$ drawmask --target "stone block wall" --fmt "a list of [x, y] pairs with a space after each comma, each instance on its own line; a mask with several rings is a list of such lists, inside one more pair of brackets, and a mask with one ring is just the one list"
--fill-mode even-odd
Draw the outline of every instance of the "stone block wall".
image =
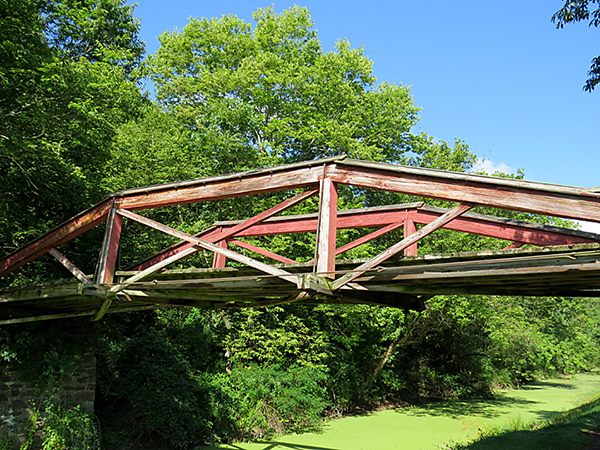
[[72, 372], [64, 374], [61, 380], [58, 380], [52, 392], [41, 392], [31, 383], [23, 379], [15, 368], [4, 369], [0, 374], [0, 439], [9, 433], [22, 437], [25, 429], [23, 424], [27, 423], [33, 403], [42, 412], [50, 394], [64, 406], [69, 407], [80, 405], [81, 411], [93, 415], [96, 385], [96, 360], [93, 352], [88, 352], [81, 357], [76, 367]]

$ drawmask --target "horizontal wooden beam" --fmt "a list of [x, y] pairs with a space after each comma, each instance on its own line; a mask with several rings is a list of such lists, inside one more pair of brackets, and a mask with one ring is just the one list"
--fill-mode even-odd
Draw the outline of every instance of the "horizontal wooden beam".
[[[539, 246], [552, 245], [563, 245], [598, 242], [600, 237], [594, 239], [591, 234], [549, 226], [476, 214], [467, 213], [444, 226], [443, 228], [474, 234]], [[410, 218], [419, 224], [427, 224], [444, 214], [448, 209], [428, 206], [409, 212]]]
[[[208, 269], [174, 270], [158, 273], [153, 281], [137, 282], [120, 293], [120, 301], [113, 301], [108, 313], [143, 309], [182, 306], [237, 308], [284, 303], [298, 297], [301, 289], [306, 289], [308, 295], [296, 301], [327, 304], [350, 303], [378, 304], [397, 307], [418, 308], [427, 296], [439, 294], [458, 294], [529, 295], [600, 296], [600, 244], [584, 245], [473, 252], [447, 255], [431, 255], [395, 261], [393, 268], [386, 264], [370, 270], [354, 280], [361, 283], [359, 288], [331, 292], [331, 281], [305, 272], [293, 274], [301, 280], [299, 285], [292, 284], [278, 277], [262, 274], [251, 268], [227, 268], [220, 272]], [[60, 285], [0, 290], [0, 324], [6, 324], [96, 314], [108, 292], [106, 288], [93, 297], [89, 295], [95, 286], [88, 286], [83, 283], [70, 282]], [[341, 270], [352, 271], [356, 264], [346, 263]], [[289, 270], [312, 270], [309, 266]]]
[[506, 183], [487, 181], [483, 182], [478, 178], [450, 172], [422, 170], [416, 173], [400, 172], [389, 169], [384, 165], [373, 165], [369, 167], [362, 165], [345, 165], [339, 162], [327, 167], [326, 174], [338, 183], [361, 187], [457, 202], [467, 202], [479, 205], [545, 215], [597, 222], [600, 222], [600, 198], [590, 197], [575, 193], [575, 189], [566, 189], [544, 190], [541, 183]]
[[[599, 236], [590, 233], [493, 216], [471, 213], [467, 213], [454, 220], [444, 228], [508, 240], [526, 239], [526, 243], [534, 245], [564, 245], [599, 242]], [[383, 207], [365, 208], [338, 212], [338, 229], [376, 228], [403, 221], [407, 218], [421, 224], [427, 224], [448, 211], [448, 209], [428, 206], [419, 203], [404, 205], [390, 205]], [[308, 232], [315, 232], [317, 227], [317, 214], [312, 214], [275, 217], [249, 228], [236, 235], [236, 237], [249, 237]], [[228, 221], [215, 224], [222, 227], [235, 225], [238, 221]]]
[[254, 195], [272, 192], [304, 188], [316, 184], [323, 171], [322, 167], [311, 167], [296, 168], [285, 172], [264, 173], [263, 171], [257, 175], [247, 174], [243, 177], [237, 178], [228, 177], [222, 180], [218, 179], [199, 180], [196, 184], [188, 185], [177, 188], [171, 187], [162, 191], [158, 190], [137, 194], [122, 194], [118, 199], [119, 207], [130, 210], [135, 210], [169, 206], [241, 196]]
[[[40, 321], [91, 316], [97, 314], [97, 312], [93, 310], [77, 312], [70, 312], [30, 316], [6, 319], [0, 319], [0, 326], [5, 325], [21, 323], [28, 323]], [[107, 311], [108, 313], [121, 312], [148, 311], [146, 310], [162, 309], [168, 307], [167, 305], [137, 305], [139, 306], [122, 307], [118, 309], [114, 309]]]

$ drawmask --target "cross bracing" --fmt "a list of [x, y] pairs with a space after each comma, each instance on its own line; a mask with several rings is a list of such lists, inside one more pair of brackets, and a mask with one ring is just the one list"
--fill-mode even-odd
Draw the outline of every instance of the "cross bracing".
[[[120, 191], [0, 261], [1, 277], [46, 254], [50, 254], [72, 274], [72, 280], [24, 288], [0, 290], [0, 324], [85, 315], [97, 319], [110, 312], [189, 306], [212, 308], [253, 307], [293, 302], [312, 303], [363, 303], [419, 309], [429, 297], [441, 294], [527, 295], [536, 296], [597, 296], [600, 291], [600, 236], [596, 234], [480, 214], [471, 211], [478, 206], [572, 219], [600, 222], [600, 190], [354, 160], [341, 156], [222, 176]], [[252, 217], [218, 222], [192, 235], [142, 215], [144, 210], [200, 202], [217, 202], [226, 198], [262, 195], [283, 191], [290, 192], [286, 200]], [[125, 269], [116, 267], [123, 227], [133, 221], [176, 238], [179, 242]], [[505, 249], [448, 254], [428, 255], [416, 251], [420, 241], [442, 228], [509, 241]], [[85, 274], [61, 252], [60, 246], [104, 222], [105, 234], [95, 274]], [[423, 201], [347, 210], [338, 209], [338, 187], [342, 185], [406, 194]], [[313, 253], [300, 262], [248, 242], [248, 238], [312, 232], [315, 236]], [[345, 252], [399, 229], [404, 237], [376, 256], [359, 261], [344, 259]], [[168, 269], [199, 252], [214, 254], [212, 268]], [[285, 212], [311, 198], [318, 198], [318, 213], [289, 216]], [[336, 237], [342, 229], [375, 229], [354, 240], [337, 245]], [[427, 205], [428, 198], [454, 203], [449, 209]]]

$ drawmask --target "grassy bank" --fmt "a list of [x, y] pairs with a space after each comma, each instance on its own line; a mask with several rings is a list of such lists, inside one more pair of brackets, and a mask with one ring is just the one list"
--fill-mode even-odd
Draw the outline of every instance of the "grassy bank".
[[484, 429], [476, 439], [469, 443], [445, 447], [454, 450], [503, 450], [509, 448], [515, 450], [535, 450], [539, 449], [550, 450], [554, 449], [569, 450], [595, 449], [600, 448], [600, 434], [596, 431], [600, 426], [600, 394], [596, 394], [585, 403], [540, 424], [526, 424], [518, 420], [514, 421], [503, 427]]

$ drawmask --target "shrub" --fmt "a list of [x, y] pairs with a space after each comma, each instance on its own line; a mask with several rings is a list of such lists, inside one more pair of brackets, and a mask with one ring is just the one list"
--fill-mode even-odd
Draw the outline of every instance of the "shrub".
[[100, 450], [99, 428], [95, 417], [81, 411], [79, 405], [72, 408], [60, 406], [52, 397], [44, 409], [43, 413], [34, 407], [30, 416], [31, 425], [28, 431], [28, 440], [21, 446], [21, 450], [27, 450], [33, 447], [36, 436], [41, 439], [41, 450]]
[[125, 441], [138, 440], [151, 437], [160, 439], [169, 445], [184, 447], [203, 443], [212, 437], [212, 425], [209, 407], [210, 401], [206, 386], [201, 385], [191, 375], [188, 365], [172, 347], [163, 339], [150, 333], [123, 341], [102, 359], [99, 360], [99, 374], [101, 390], [100, 408], [102, 412], [101, 419], [113, 432], [112, 442], [106, 442], [110, 446]]
[[234, 369], [230, 374], [223, 374], [215, 379], [235, 407], [228, 411], [231, 428], [238, 435], [233, 438], [263, 438], [286, 432], [297, 432], [317, 427], [321, 420], [321, 414], [328, 405], [326, 390], [321, 386], [327, 377], [322, 370], [312, 367], [292, 367], [284, 371], [278, 367], [263, 368], [248, 365]]

